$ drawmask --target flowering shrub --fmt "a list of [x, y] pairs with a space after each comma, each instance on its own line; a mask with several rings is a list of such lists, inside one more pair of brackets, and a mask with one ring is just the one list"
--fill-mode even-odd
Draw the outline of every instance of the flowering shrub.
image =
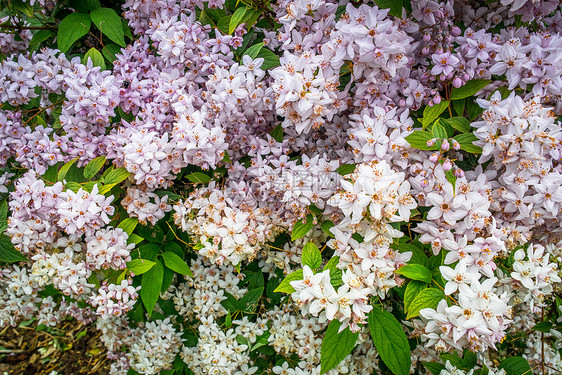
[[49, 327], [67, 318], [98, 327], [112, 363], [111, 374], [381, 374], [486, 375], [557, 374], [562, 367], [562, 223], [562, 15], [559, 1], [513, 0], [490, 1], [438, 0], [315, 1], [311, 0], [164, 0], [88, 1], [13, 0], [0, 3], [0, 327], [32, 320]]

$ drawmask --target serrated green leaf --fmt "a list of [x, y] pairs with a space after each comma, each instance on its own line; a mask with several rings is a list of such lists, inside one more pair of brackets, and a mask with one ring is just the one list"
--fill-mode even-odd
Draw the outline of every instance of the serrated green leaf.
[[461, 133], [467, 133], [471, 131], [470, 121], [464, 117], [456, 116], [457, 117], [452, 117], [448, 119], [444, 119], [446, 120], [452, 128], [460, 132]]
[[478, 138], [472, 133], [463, 133], [465, 134], [460, 134], [454, 137], [453, 139], [455, 139], [460, 145], [461, 150], [467, 151], [467, 152], [479, 154], [482, 153], [482, 148], [473, 144], [473, 142], [478, 140]]
[[84, 171], [84, 177], [89, 180], [90, 179], [96, 175], [103, 166], [105, 164], [106, 158], [105, 156], [101, 156], [92, 160], [85, 166]]
[[432, 125], [431, 130], [432, 134], [434, 138], [442, 139], [447, 138], [447, 133], [443, 126], [437, 121]]
[[193, 278], [193, 275], [189, 267], [185, 261], [179, 256], [175, 252], [167, 251], [162, 254], [163, 259], [166, 266], [173, 271], [179, 273], [183, 275], [187, 275]]
[[127, 168], [122, 167], [113, 170], [107, 174], [104, 179], [104, 183], [108, 185], [111, 184], [116, 184], [120, 183], [129, 177], [131, 174], [130, 172], [125, 169]]
[[420, 292], [427, 288], [427, 284], [423, 282], [414, 280], [409, 282], [406, 288], [404, 295], [404, 312], [408, 312], [410, 306], [414, 299], [418, 296]]
[[126, 232], [128, 236], [131, 236], [138, 223], [138, 219], [136, 218], [126, 218], [116, 227], [119, 228]]
[[91, 25], [90, 17], [86, 14], [82, 13], [71, 13], [64, 18], [58, 26], [57, 39], [57, 44], [58, 48], [61, 52], [66, 53], [73, 43], [89, 32]]
[[159, 297], [163, 280], [164, 267], [161, 262], [156, 262], [155, 265], [142, 276], [140, 296], [144, 305], [147, 310], [149, 316], [151, 316], [154, 308], [155, 307]]
[[491, 80], [476, 79], [468, 81], [465, 85], [458, 88], [453, 88], [450, 99], [455, 100], [463, 99], [471, 96], [475, 94], [479, 91], [484, 88], [492, 82]]
[[105, 35], [112, 41], [120, 46], [125, 47], [124, 33], [123, 28], [121, 21], [121, 18], [113, 9], [101, 7], [91, 11], [90, 14], [92, 21], [101, 32]]
[[16, 250], [9, 237], [3, 234], [0, 234], [0, 262], [13, 263], [23, 261], [27, 261], [28, 259], [18, 251]]
[[264, 289], [263, 287], [260, 287], [249, 290], [240, 300], [240, 303], [243, 307], [241, 312], [248, 314], [254, 313], [257, 308], [259, 300], [263, 294]]
[[290, 284], [290, 282], [303, 279], [303, 270], [299, 269], [290, 274], [286, 276], [276, 289], [273, 291], [276, 292], [285, 293], [290, 294], [294, 292], [295, 292], [295, 290]]
[[432, 279], [432, 275], [431, 271], [424, 266], [420, 264], [406, 264], [399, 269], [395, 271], [398, 274], [400, 274], [413, 280], [424, 281], [422, 282], [430, 283]]
[[338, 332], [342, 323], [337, 320], [337, 319], [333, 319], [329, 324], [322, 342], [321, 349], [321, 369], [320, 373], [323, 374], [333, 369], [346, 357], [351, 353], [356, 344], [359, 333], [352, 333], [347, 326], [342, 332]]
[[435, 121], [447, 108], [450, 102], [442, 100], [439, 104], [436, 104], [432, 106], [425, 106], [423, 113], [423, 117], [419, 120], [422, 124], [422, 128], [425, 129], [429, 125]]
[[313, 271], [319, 268], [322, 262], [322, 258], [321, 253], [317, 246], [312, 243], [313, 242], [308, 242], [304, 247], [302, 253], [302, 264], [309, 266]]
[[151, 269], [156, 263], [156, 262], [150, 260], [144, 259], [135, 259], [127, 263], [127, 268], [128, 270], [136, 275], [140, 275], [145, 273]]
[[72, 165], [78, 160], [78, 157], [76, 157], [63, 165], [59, 171], [57, 175], [58, 182], [59, 181], [63, 181]]
[[164, 239], [164, 235], [163, 231], [159, 226], [155, 226], [151, 227], [143, 225], [138, 225], [136, 228], [137, 233], [142, 237], [150, 242], [157, 243], [162, 243]]
[[439, 289], [435, 288], [428, 288], [421, 291], [409, 306], [409, 310], [407, 315], [407, 319], [418, 316], [419, 315], [419, 311], [425, 308], [430, 308], [435, 309], [441, 300], [445, 298], [444, 292]]
[[201, 172], [195, 172], [186, 176], [186, 178], [195, 183], [199, 184], [199, 183], [203, 184], [208, 183], [211, 179], [211, 177]]
[[381, 358], [390, 370], [396, 375], [409, 375], [411, 364], [411, 356], [409, 344], [401, 325], [395, 317], [390, 313], [377, 307], [373, 307], [368, 317], [368, 321], [372, 339]]
[[237, 27], [241, 24], [244, 17], [246, 13], [247, 9], [245, 6], [236, 9], [231, 18], [229, 24], [228, 34], [232, 34]]
[[250, 47], [245, 51], [243, 55], [247, 55], [254, 59], [256, 58], [258, 54], [261, 50], [263, 48], [264, 44], [265, 43], [261, 42]]
[[411, 134], [404, 138], [410, 145], [413, 149], [414, 148], [421, 150], [434, 150], [438, 149], [438, 145], [428, 146], [427, 142], [434, 138], [430, 132], [423, 130], [416, 130]]
[[292, 230], [291, 237], [291, 241], [294, 241], [304, 236], [313, 228], [314, 224], [313, 225], [312, 215], [308, 215], [305, 222], [303, 219], [299, 220], [294, 226]]
[[96, 48], [92, 47], [85, 55], [83, 59], [83, 64], [87, 66], [88, 60], [91, 60], [93, 66], [97, 66], [101, 67], [101, 71], [106, 69], [106, 65], [104, 59], [102, 55]]

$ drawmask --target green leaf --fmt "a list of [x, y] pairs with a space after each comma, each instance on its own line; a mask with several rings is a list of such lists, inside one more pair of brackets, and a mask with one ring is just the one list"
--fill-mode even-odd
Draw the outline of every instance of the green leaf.
[[127, 269], [136, 275], [138, 275], [143, 274], [150, 270], [150, 269], [157, 263], [150, 260], [144, 259], [135, 259], [127, 263]]
[[389, 15], [394, 16], [400, 18], [402, 17], [403, 0], [375, 0], [375, 2], [379, 8], [384, 9], [389, 9]]
[[294, 292], [295, 292], [295, 290], [290, 284], [291, 281], [302, 280], [303, 278], [303, 270], [299, 269], [288, 275], [287, 275], [279, 285], [274, 291], [275, 292], [285, 293], [290, 294]]
[[407, 286], [405, 291], [404, 298], [404, 311], [407, 313], [412, 302], [418, 296], [420, 292], [427, 288], [427, 284], [423, 282], [419, 281], [410, 281]]
[[321, 253], [317, 246], [312, 243], [313, 242], [308, 242], [304, 247], [302, 253], [302, 264], [309, 266], [313, 271], [319, 268], [322, 262], [322, 258]]
[[232, 15], [227, 15], [222, 18], [217, 22], [217, 26], [216, 27], [224, 34], [228, 34], [230, 22]]
[[155, 265], [142, 276], [140, 296], [144, 305], [147, 310], [149, 316], [151, 316], [154, 308], [158, 300], [163, 280], [163, 276], [164, 268], [161, 262], [156, 262]]
[[336, 170], [337, 173], [343, 176], [353, 173], [356, 167], [356, 164], [341, 164]]
[[195, 172], [186, 176], [186, 178], [195, 183], [199, 184], [199, 183], [203, 184], [208, 183], [211, 179], [211, 177], [201, 172]]
[[245, 51], [243, 55], [248, 55], [253, 59], [255, 59], [263, 47], [265, 43], [261, 42], [250, 47]]
[[338, 268], [337, 267], [339, 263], [339, 258], [338, 256], [334, 256], [327, 262], [323, 269], [324, 270], [329, 270], [330, 272], [330, 280], [332, 285], [335, 288], [343, 284], [342, 277], [342, 270]]
[[409, 344], [406, 335], [403, 330], [402, 326], [392, 314], [384, 310], [374, 306], [368, 317], [369, 326], [372, 338], [376, 348], [382, 360], [395, 375], [409, 375], [411, 364], [411, 356]]
[[270, 50], [266, 48], [262, 48], [258, 53], [256, 57], [259, 58], [264, 58], [264, 61], [261, 67], [261, 69], [266, 70], [280, 65], [280, 61], [279, 56]]
[[72, 0], [69, 2], [69, 6], [81, 12], [88, 12], [95, 9], [100, 7], [101, 5], [99, 1], [100, 0]]
[[243, 307], [241, 312], [248, 314], [254, 313], [258, 305], [259, 300], [263, 294], [264, 289], [263, 287], [259, 287], [250, 290], [245, 294], [243, 298], [240, 299], [240, 303]]
[[335, 226], [333, 222], [329, 220], [325, 220], [321, 225], [321, 230], [327, 235], [331, 237], [334, 237], [334, 235], [330, 230], [331, 228]]
[[115, 169], [110, 172], [105, 176], [104, 183], [107, 184], [116, 184], [120, 183], [126, 179], [132, 174], [125, 169], [127, 168], [122, 167], [121, 168]]
[[471, 96], [475, 94], [479, 91], [484, 88], [492, 82], [491, 80], [476, 79], [468, 81], [465, 85], [458, 88], [453, 88], [450, 99], [455, 100], [463, 99]]
[[451, 101], [455, 110], [456, 114], [461, 117], [464, 116], [464, 111], [466, 103], [466, 99], [462, 99], [458, 100], [455, 100]]
[[63, 165], [61, 169], [59, 171], [57, 176], [58, 180], [59, 181], [63, 181], [66, 175], [71, 167], [78, 159], [78, 157], [76, 157]]
[[229, 27], [228, 34], [232, 34], [237, 27], [241, 24], [247, 9], [246, 7], [241, 7], [237, 9], [236, 9], [231, 18], [229, 23]]
[[16, 250], [9, 237], [3, 234], [0, 234], [0, 262], [13, 263], [23, 261], [27, 261], [28, 259], [18, 251]]
[[409, 310], [407, 315], [407, 319], [418, 316], [419, 315], [419, 311], [425, 308], [431, 308], [435, 309], [441, 300], [445, 298], [444, 292], [439, 289], [435, 288], [428, 288], [421, 291], [409, 306]]
[[173, 271], [179, 273], [183, 275], [187, 275], [193, 278], [193, 275], [189, 267], [185, 261], [179, 256], [175, 253], [171, 251], [167, 251], [162, 254], [163, 259], [166, 266]]
[[164, 239], [164, 234], [162, 229], [158, 226], [151, 227], [142, 225], [138, 225], [136, 229], [138, 234], [142, 237], [150, 242], [157, 243], [162, 243]]
[[411, 147], [421, 150], [435, 150], [439, 147], [435, 144], [432, 146], [427, 146], [427, 142], [434, 138], [430, 132], [423, 130], [416, 130], [411, 134], [404, 138], [409, 143]]
[[359, 332], [355, 333], [351, 332], [348, 327], [338, 333], [341, 323], [337, 319], [333, 319], [329, 324], [322, 342], [321, 349], [321, 375], [333, 369], [346, 357], [351, 353], [356, 344]]
[[295, 224], [292, 230], [291, 237], [291, 241], [294, 241], [304, 236], [313, 228], [314, 224], [313, 225], [312, 215], [308, 215], [305, 222], [304, 223], [302, 218]]
[[86, 14], [82, 13], [71, 13], [64, 18], [59, 25], [57, 35], [57, 44], [58, 48], [61, 52], [66, 53], [73, 43], [89, 32], [91, 25], [90, 17]]
[[515, 356], [504, 359], [500, 364], [499, 369], [504, 369], [508, 375], [516, 375], [531, 374], [531, 368], [528, 362], [522, 357], [518, 356]]
[[443, 126], [438, 122], [436, 122], [432, 125], [431, 130], [432, 133], [434, 138], [442, 139], [447, 138], [447, 133]]
[[423, 117], [419, 120], [422, 124], [422, 128], [425, 129], [428, 125], [432, 123], [448, 108], [449, 102], [443, 100], [438, 104], [431, 106], [425, 106], [423, 113]]
[[106, 160], [106, 156], [101, 156], [92, 160], [85, 166], [84, 171], [84, 177], [89, 180], [90, 179], [96, 175], [103, 166]]
[[409, 278], [413, 280], [424, 281], [422, 282], [430, 283], [432, 279], [432, 275], [431, 271], [424, 266], [420, 264], [406, 264], [396, 271], [395, 272]]
[[100, 31], [104, 34], [112, 41], [120, 46], [125, 47], [124, 33], [120, 17], [113, 9], [100, 7], [90, 12], [90, 16], [93, 22]]
[[542, 322], [540, 322], [533, 326], [532, 329], [538, 331], [548, 333], [553, 327], [553, 326], [552, 322], [544, 321]]
[[441, 363], [433, 362], [422, 362], [423, 366], [428, 370], [434, 375], [440, 375], [441, 371], [445, 369], [445, 365]]
[[102, 50], [103, 55], [108, 61], [112, 63], [116, 58], [116, 54], [120, 53], [121, 49], [118, 45], [111, 43], [110, 44], [106, 44]]
[[279, 124], [272, 130], [270, 134], [277, 142], [281, 143], [283, 140], [283, 129], [281, 124]]
[[54, 33], [50, 30], [39, 30], [38, 32], [34, 34], [31, 40], [29, 45], [31, 50], [36, 50], [43, 41], [45, 41], [50, 38], [53, 34]]
[[472, 133], [463, 133], [465, 134], [460, 134], [454, 137], [453, 139], [455, 139], [460, 145], [461, 150], [463, 150], [471, 153], [475, 153], [479, 154], [482, 153], [482, 148], [473, 144], [473, 142], [478, 140], [478, 138]]
[[106, 69], [106, 65], [104, 59], [102, 55], [96, 48], [92, 47], [85, 55], [83, 59], [83, 64], [86, 66], [89, 58], [92, 62], [92, 65], [101, 67], [101, 71]]
[[452, 117], [448, 119], [444, 119], [446, 120], [452, 128], [460, 132], [461, 133], [467, 133], [471, 131], [470, 121], [464, 117], [456, 116], [457, 117]]
[[138, 219], [136, 218], [126, 218], [119, 224], [117, 228], [119, 228], [126, 232], [128, 236], [131, 236], [138, 223]]

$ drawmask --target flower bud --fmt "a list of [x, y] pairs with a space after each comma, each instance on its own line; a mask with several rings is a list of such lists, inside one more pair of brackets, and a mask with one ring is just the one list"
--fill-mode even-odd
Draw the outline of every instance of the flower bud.
[[429, 157], [429, 161], [433, 163], [437, 163], [439, 159], [439, 153], [434, 153]]
[[462, 169], [458, 168], [456, 168], [453, 172], [454, 176], [460, 178], [464, 177], [464, 171]]
[[455, 77], [452, 82], [454, 87], [457, 88], [461, 87], [463, 84], [463, 82], [460, 77]]
[[434, 104], [439, 104], [441, 101], [441, 97], [438, 93], [436, 96], [434, 96], [433, 100]]
[[460, 146], [459, 142], [453, 139], [452, 142], [452, 146], [454, 150], [460, 150]]
[[421, 181], [420, 185], [425, 188], [426, 187], [429, 185], [429, 180], [427, 179], [425, 179]]
[[428, 147], [432, 147], [435, 143], [436, 139], [434, 138], [429, 140], [426, 143], [426, 144]]
[[451, 170], [453, 165], [452, 162], [448, 159], [446, 159], [443, 163], [442, 167], [445, 172], [449, 171]]
[[441, 148], [443, 151], [448, 151], [450, 149], [450, 145], [447, 139], [443, 139], [442, 143]]

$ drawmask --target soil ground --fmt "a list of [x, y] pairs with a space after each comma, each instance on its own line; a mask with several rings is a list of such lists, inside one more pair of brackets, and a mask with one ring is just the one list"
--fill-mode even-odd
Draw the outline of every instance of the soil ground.
[[18, 327], [5, 327], [0, 329], [0, 375], [53, 375], [96, 374], [105, 375], [109, 373], [109, 361], [106, 357], [104, 345], [99, 339], [99, 332], [90, 326], [85, 326], [74, 321], [67, 321], [54, 328], [39, 326], [35, 323], [23, 324]]

